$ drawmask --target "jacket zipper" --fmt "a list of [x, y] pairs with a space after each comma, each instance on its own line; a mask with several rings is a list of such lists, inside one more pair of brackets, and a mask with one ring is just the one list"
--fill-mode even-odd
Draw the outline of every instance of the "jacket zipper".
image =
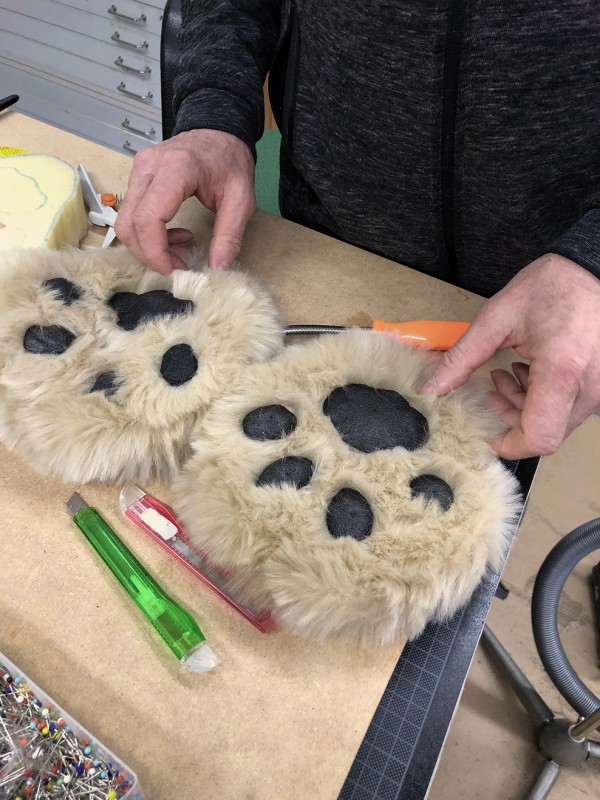
[[449, 0], [444, 56], [441, 137], [441, 183], [443, 236], [446, 249], [448, 268], [447, 280], [454, 282], [457, 277], [457, 264], [455, 230], [455, 200], [454, 193], [455, 171], [455, 144], [458, 88], [466, 6], [467, 0]]

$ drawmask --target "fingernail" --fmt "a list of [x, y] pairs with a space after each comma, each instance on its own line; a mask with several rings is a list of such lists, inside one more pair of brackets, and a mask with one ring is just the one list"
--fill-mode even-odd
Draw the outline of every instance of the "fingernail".
[[220, 261], [213, 267], [217, 270], [225, 271], [229, 268], [229, 264], [225, 261]]
[[422, 387], [420, 391], [421, 394], [435, 394], [438, 396], [444, 396], [448, 394], [452, 391], [452, 386], [446, 382], [438, 381], [433, 375]]

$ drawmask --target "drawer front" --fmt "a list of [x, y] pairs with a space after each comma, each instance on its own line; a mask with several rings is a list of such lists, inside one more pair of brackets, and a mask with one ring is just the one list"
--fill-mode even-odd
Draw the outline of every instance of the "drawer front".
[[17, 0], [0, 0], [0, 9], [17, 12], [36, 19], [43, 19], [68, 28], [84, 24], [81, 20], [87, 21], [87, 31], [92, 37], [97, 26], [114, 25], [122, 25], [131, 32], [136, 31], [160, 37], [164, 4], [157, 0], [142, 2], [135, 0], [89, 0]]
[[1, 29], [4, 34], [11, 33], [30, 40], [35, 44], [43, 44], [81, 56], [89, 60], [109, 63], [113, 52], [124, 56], [125, 53], [160, 62], [160, 37], [127, 28], [122, 24], [113, 24], [108, 21], [104, 25], [95, 28], [93, 36], [86, 32], [86, 25], [93, 27], [84, 14], [80, 19], [85, 25], [76, 26], [82, 29], [64, 27], [61, 23], [66, 22], [66, 14], [60, 22], [53, 22], [24, 15], [12, 10], [2, 9], [2, 24]]
[[[53, 45], [52, 34], [57, 33], [48, 25], [53, 25], [70, 32], [74, 32], [105, 42], [117, 31], [120, 38], [138, 43], [153, 40], [155, 46], [160, 37], [160, 13], [155, 9], [146, 9], [152, 12], [155, 24], [151, 26], [136, 26], [105, 12], [111, 6], [105, 1], [101, 6], [103, 14], [99, 15], [72, 7], [67, 7], [57, 0], [19, 0], [18, 4], [13, 0], [0, 0], [0, 11], [3, 21], [2, 28], [6, 27], [5, 21], [11, 17], [20, 17], [23, 21], [16, 32]], [[13, 21], [12, 26], [18, 24]]]
[[[150, 30], [150, 27], [153, 23], [149, 20], [155, 16], [159, 21], [161, 20], [166, 0], [59, 0], [62, 4], [101, 16], [106, 15], [108, 9], [115, 5], [118, 13], [137, 18], [143, 13], [147, 18], [146, 24]], [[142, 27], [145, 23], [131, 23]]]
[[34, 103], [31, 110], [24, 106], [20, 108], [21, 112], [30, 116], [58, 127], [79, 136], [123, 153], [133, 156], [142, 149], [153, 146], [152, 142], [139, 137], [123, 135], [119, 130], [97, 122], [81, 116], [71, 111], [64, 115], [52, 104], [48, 104], [41, 100]]
[[19, 108], [21, 112], [68, 131], [82, 137], [132, 156], [137, 152], [153, 145], [151, 141], [123, 133], [119, 130], [105, 124], [80, 115], [70, 109], [62, 109], [42, 98], [31, 98], [32, 102], [20, 104]]
[[6, 81], [5, 85], [21, 97], [16, 109], [113, 148], [127, 151], [126, 142], [133, 150], [138, 150], [161, 140], [161, 125], [157, 120], [76, 91], [70, 85], [66, 86], [49, 80], [44, 76], [31, 73], [5, 61], [0, 60], [0, 72]]
[[136, 0], [104, 0], [96, 3], [101, 10], [101, 15], [107, 17], [115, 22], [119, 22], [144, 31], [160, 36], [162, 24], [163, 6], [156, 7]]
[[[160, 109], [160, 77], [157, 69], [151, 68], [149, 63], [121, 53], [117, 48], [90, 40], [91, 44], [97, 44], [100, 51], [104, 47], [104, 55], [110, 54], [112, 65], [105, 65], [44, 44], [34, 42], [30, 39], [0, 30], [0, 54], [38, 65], [51, 74], [60, 75], [83, 82], [88, 86], [101, 88], [118, 101]], [[132, 70], [141, 69], [142, 73]], [[153, 70], [147, 73], [146, 68]]]
[[120, 97], [116, 99], [98, 95], [94, 88], [84, 84], [76, 85], [71, 79], [63, 80], [59, 77], [50, 75], [31, 65], [4, 57], [0, 53], [0, 73], [6, 80], [6, 86], [20, 95], [28, 93], [38, 96], [47, 96], [51, 99], [56, 97], [59, 102], [65, 105], [71, 104], [75, 110], [118, 127], [127, 117], [135, 127], [141, 128], [148, 124], [157, 130], [156, 140], [160, 140], [161, 111], [147, 106], [133, 104]]

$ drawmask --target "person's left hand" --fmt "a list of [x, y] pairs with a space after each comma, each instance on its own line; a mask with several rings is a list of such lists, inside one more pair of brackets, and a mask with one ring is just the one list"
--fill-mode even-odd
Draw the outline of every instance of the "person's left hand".
[[499, 457], [514, 459], [554, 453], [569, 434], [600, 406], [600, 280], [576, 263], [555, 254], [548, 254], [533, 262], [518, 273], [501, 291], [485, 302], [459, 342], [444, 354], [429, 381], [422, 387], [421, 392], [444, 395], [465, 383], [471, 373], [487, 361], [499, 349], [512, 348], [531, 364], [513, 363], [513, 374], [503, 369], [492, 370], [491, 375], [497, 391], [490, 393], [490, 403], [507, 425], [507, 430], [492, 443]]

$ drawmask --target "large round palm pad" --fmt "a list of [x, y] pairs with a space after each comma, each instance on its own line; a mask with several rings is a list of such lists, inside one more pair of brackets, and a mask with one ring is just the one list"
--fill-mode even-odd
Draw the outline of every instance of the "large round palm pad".
[[188, 456], [191, 431], [213, 400], [228, 388], [242, 366], [270, 358], [282, 348], [281, 324], [270, 296], [246, 275], [236, 272], [178, 271], [167, 277], [146, 270], [124, 247], [104, 249], [50, 251], [43, 249], [17, 250], [4, 254], [0, 266], [0, 438], [41, 470], [69, 481], [112, 480], [171, 478]]
[[467, 386], [442, 399], [418, 394], [433, 369], [433, 355], [407, 348], [384, 334], [353, 332], [295, 345], [268, 363], [247, 367], [236, 391], [216, 402], [196, 429], [192, 457], [176, 482], [179, 512], [194, 542], [217, 562], [241, 578], [272, 605], [281, 625], [299, 633], [320, 637], [333, 635], [386, 644], [398, 636], [415, 637], [429, 620], [445, 618], [466, 602], [489, 566], [499, 566], [518, 504], [516, 481], [494, 456], [489, 443], [499, 429], [496, 417], [486, 408], [482, 391]]

